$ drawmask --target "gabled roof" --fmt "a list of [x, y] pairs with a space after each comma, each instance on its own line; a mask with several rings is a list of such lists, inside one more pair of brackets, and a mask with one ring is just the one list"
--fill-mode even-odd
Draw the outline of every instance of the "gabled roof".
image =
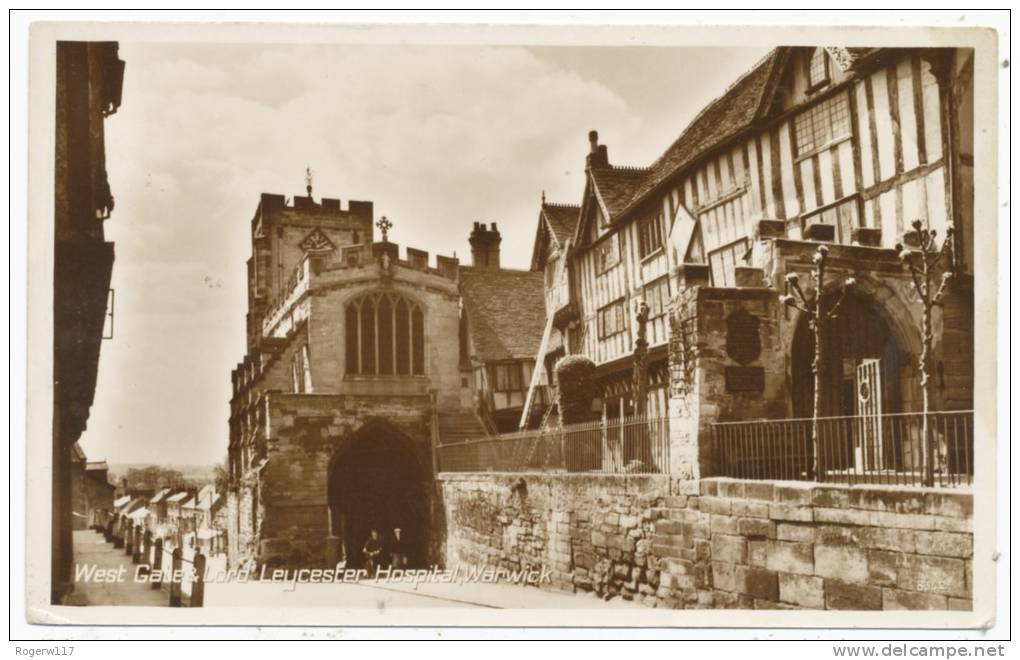
[[171, 488], [164, 488], [159, 491], [149, 500], [150, 504], [155, 504], [161, 501], [171, 492]]
[[86, 471], [101, 471], [110, 469], [109, 468], [107, 463], [104, 459], [103, 461], [90, 461], [86, 462]]
[[544, 289], [544, 276], [542, 272], [505, 269], [460, 267], [460, 288], [475, 356], [484, 361], [533, 358], [538, 351], [545, 324]]
[[533, 252], [531, 264], [531, 270], [540, 270], [544, 265], [541, 258], [544, 245], [543, 237], [545, 237], [559, 249], [564, 249], [570, 240], [574, 237], [580, 217], [581, 207], [577, 205], [559, 204], [546, 202], [543, 193], [535, 239], [533, 245]]
[[72, 462], [81, 463], [87, 463], [87, 457], [84, 451], [80, 446], [78, 442], [75, 442], [72, 446]]
[[558, 245], [563, 246], [573, 235], [579, 219], [580, 211], [580, 205], [559, 204], [543, 202], [540, 211], [541, 215]]
[[651, 170], [647, 168], [613, 167], [590, 167], [589, 172], [596, 194], [607, 213], [611, 222], [628, 209], [633, 202], [636, 193], [651, 174]]
[[216, 491], [214, 485], [207, 485], [202, 488], [196, 497], [195, 503], [195, 507], [201, 510], [212, 510], [221, 498], [221, 497]]
[[121, 508], [121, 507], [126, 505], [131, 502], [131, 495], [125, 495], [116, 499], [113, 503], [113, 507], [117, 509]]
[[185, 499], [189, 497], [189, 493], [187, 491], [183, 491], [167, 497], [167, 502], [176, 502], [174, 503], [180, 502]]
[[148, 516], [149, 512], [148, 508], [142, 505], [127, 514], [129, 518], [136, 520], [142, 520]]

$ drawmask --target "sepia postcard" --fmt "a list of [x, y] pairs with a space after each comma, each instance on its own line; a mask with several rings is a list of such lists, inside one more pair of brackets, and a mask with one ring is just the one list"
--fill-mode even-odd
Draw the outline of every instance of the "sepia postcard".
[[996, 614], [997, 301], [998, 35], [978, 28], [70, 23], [37, 23], [31, 29], [26, 583], [28, 620], [40, 624], [865, 627], [970, 628], [992, 625]]

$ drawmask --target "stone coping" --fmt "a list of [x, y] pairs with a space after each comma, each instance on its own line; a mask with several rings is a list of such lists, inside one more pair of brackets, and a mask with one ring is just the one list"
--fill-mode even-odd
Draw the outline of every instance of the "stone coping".
[[519, 478], [536, 479], [547, 479], [577, 481], [600, 479], [619, 481], [660, 480], [668, 484], [671, 479], [669, 474], [636, 474], [614, 473], [561, 473], [533, 471], [532, 472], [446, 472], [440, 471], [437, 475], [437, 480], [446, 482], [473, 481], [482, 478], [498, 478], [502, 480], [510, 480]]
[[[707, 477], [700, 480], [684, 480], [672, 486], [672, 490], [709, 497], [725, 497], [739, 499], [779, 501], [801, 506], [830, 506], [911, 513], [929, 513], [935, 511], [943, 515], [970, 518], [973, 513], [973, 494], [969, 488], [926, 487], [904, 485], [858, 484], [852, 485], [802, 481], [752, 480], [723, 477]], [[439, 472], [436, 479], [442, 482], [462, 482], [483, 479], [509, 481], [519, 478], [550, 481], [579, 482], [589, 481], [648, 482], [661, 481], [668, 489], [675, 479], [668, 474], [513, 472]]]
[[701, 494], [707, 494], [706, 489], [712, 488], [708, 484], [725, 484], [729, 487], [739, 489], [740, 485], [758, 487], [764, 484], [770, 484], [777, 488], [808, 491], [829, 490], [859, 491], [899, 493], [957, 495], [972, 497], [972, 488], [969, 484], [955, 487], [939, 486], [924, 487], [919, 485], [897, 484], [865, 483], [849, 484], [834, 482], [825, 482], [790, 480], [758, 480], [727, 477], [707, 477], [700, 480], [701, 484]]

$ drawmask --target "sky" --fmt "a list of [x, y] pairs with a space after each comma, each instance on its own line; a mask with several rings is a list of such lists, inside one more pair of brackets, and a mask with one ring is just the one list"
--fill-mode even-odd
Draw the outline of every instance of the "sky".
[[376, 214], [392, 220], [391, 242], [469, 260], [468, 234], [474, 221], [497, 222], [501, 231], [504, 267], [528, 268], [542, 191], [551, 202], [580, 203], [588, 130], [597, 129], [614, 165], [646, 166], [662, 153], [699, 111], [768, 52], [763, 48], [617, 47], [480, 47], [121, 43], [120, 57], [126, 62], [122, 106], [106, 122], [107, 168], [116, 206], [105, 228], [116, 252], [112, 285], [116, 292], [113, 340], [103, 341], [95, 402], [81, 443], [90, 459], [115, 463], [212, 464], [226, 457], [231, 371], [244, 355], [245, 263], [250, 254], [249, 224], [262, 192], [304, 195], [306, 166], [313, 171], [313, 196], [374, 201]]

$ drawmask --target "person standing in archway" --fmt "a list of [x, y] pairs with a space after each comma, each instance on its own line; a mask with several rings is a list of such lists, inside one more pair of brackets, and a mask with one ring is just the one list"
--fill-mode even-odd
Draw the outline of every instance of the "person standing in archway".
[[383, 545], [378, 532], [375, 528], [371, 528], [369, 537], [362, 548], [365, 568], [371, 576], [375, 574], [380, 563], [380, 558], [383, 549]]
[[392, 567], [396, 569], [405, 569], [408, 563], [408, 559], [406, 543], [402, 535], [402, 531], [399, 527], [393, 529], [393, 538], [391, 542], [390, 553], [390, 562]]

